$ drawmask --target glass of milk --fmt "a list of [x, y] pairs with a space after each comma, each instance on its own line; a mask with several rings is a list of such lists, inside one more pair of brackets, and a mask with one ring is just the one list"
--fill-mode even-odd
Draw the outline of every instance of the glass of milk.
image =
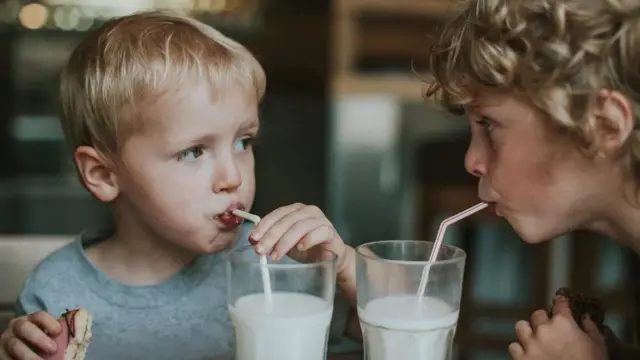
[[[308, 256], [309, 261], [302, 263], [286, 258], [276, 263], [269, 260], [266, 265], [261, 265], [259, 257], [251, 246], [240, 248], [227, 252], [228, 308], [236, 337], [235, 360], [322, 360], [326, 358], [329, 331], [333, 310], [336, 279], [336, 267], [337, 257], [334, 253], [318, 250]], [[266, 297], [263, 282], [263, 274], [264, 270], [268, 271], [271, 289], [271, 298]]]
[[363, 335], [365, 355], [365, 360], [450, 360], [452, 345], [458, 318], [466, 253], [457, 247], [442, 245], [437, 261], [431, 265], [426, 291], [419, 303], [417, 294], [422, 274], [434, 242], [405, 240], [390, 240], [363, 244], [357, 248], [356, 268], [358, 313]]

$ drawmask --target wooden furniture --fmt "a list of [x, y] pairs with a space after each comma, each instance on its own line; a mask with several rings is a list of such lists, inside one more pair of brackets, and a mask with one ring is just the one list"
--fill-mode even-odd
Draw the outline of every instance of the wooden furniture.
[[411, 74], [412, 65], [424, 70], [429, 50], [429, 36], [451, 10], [456, 2], [452, 0], [426, 0], [422, 1], [408, 0], [333, 0], [332, 11], [332, 51], [331, 90], [333, 95], [375, 93], [394, 94], [401, 98], [414, 101], [421, 99], [422, 75]]

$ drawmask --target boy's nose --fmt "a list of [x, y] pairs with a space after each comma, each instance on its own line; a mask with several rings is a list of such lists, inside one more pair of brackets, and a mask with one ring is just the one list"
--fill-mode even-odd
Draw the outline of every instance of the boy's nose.
[[217, 165], [219, 165], [216, 170], [215, 179], [213, 185], [213, 191], [216, 193], [227, 192], [231, 192], [236, 190], [242, 183], [242, 177], [238, 168], [233, 160], [231, 160]]
[[483, 177], [486, 173], [486, 156], [484, 148], [481, 144], [477, 141], [472, 140], [467, 150], [465, 157], [465, 169], [471, 174], [477, 177]]

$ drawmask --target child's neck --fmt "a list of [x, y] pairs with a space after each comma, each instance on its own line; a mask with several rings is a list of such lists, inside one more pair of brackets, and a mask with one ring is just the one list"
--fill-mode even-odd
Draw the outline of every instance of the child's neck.
[[591, 224], [587, 228], [602, 234], [615, 241], [630, 248], [635, 252], [640, 254], [640, 196], [637, 185], [633, 184], [626, 184], [621, 186], [619, 192], [612, 192], [602, 204], [602, 211], [599, 215], [597, 220]]
[[148, 235], [134, 229], [119, 228], [113, 237], [87, 249], [87, 256], [94, 264], [110, 278], [124, 284], [141, 286], [158, 284], [174, 275], [194, 260], [197, 255], [168, 242], [152, 238]]

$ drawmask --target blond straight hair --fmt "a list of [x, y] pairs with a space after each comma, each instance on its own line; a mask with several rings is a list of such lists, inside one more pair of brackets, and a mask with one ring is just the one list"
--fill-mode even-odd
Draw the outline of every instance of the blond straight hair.
[[189, 17], [167, 12], [154, 11], [138, 13], [109, 21], [82, 41], [72, 54], [61, 75], [60, 96], [62, 112], [62, 127], [67, 141], [72, 151], [83, 145], [92, 146], [105, 155], [112, 155], [120, 149], [127, 137], [141, 127], [140, 114], [144, 107], [171, 91], [178, 91], [190, 82], [207, 80], [216, 94], [223, 95], [226, 86], [241, 84], [260, 102], [265, 92], [266, 80], [263, 68], [254, 56], [242, 45], [209, 26]]

